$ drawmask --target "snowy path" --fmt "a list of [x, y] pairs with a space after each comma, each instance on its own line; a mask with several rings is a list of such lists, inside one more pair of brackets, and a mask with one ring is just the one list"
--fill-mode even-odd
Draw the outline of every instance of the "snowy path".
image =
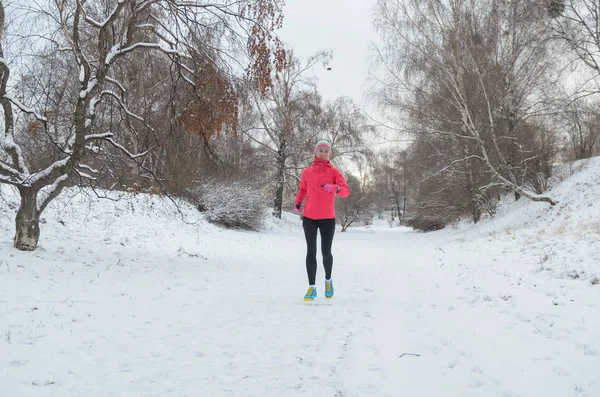
[[[477, 250], [470, 253], [451, 239], [432, 239], [425, 235], [410, 233], [401, 235], [395, 258], [388, 258], [374, 269], [377, 298], [371, 299], [362, 333], [353, 343], [353, 363], [347, 395], [399, 396], [404, 394], [414, 396], [599, 396], [600, 386], [596, 374], [600, 373], [600, 321], [597, 290], [577, 290], [583, 286], [570, 281], [570, 289], [560, 298], [547, 291], [559, 289], [555, 286], [537, 291], [538, 287], [519, 282], [516, 277], [507, 277], [486, 266], [482, 259], [491, 257], [476, 243]], [[399, 236], [392, 233], [378, 233], [372, 237], [372, 244], [392, 244]], [[510, 256], [495, 253], [494, 261], [513, 260]]]
[[[515, 260], [500, 243], [485, 251], [476, 241], [458, 245], [449, 232], [431, 235], [393, 230], [360, 229], [337, 234], [334, 243], [336, 297], [330, 302], [322, 297], [323, 272], [320, 266], [318, 276], [319, 300], [311, 304], [301, 301], [305, 291], [304, 242], [300, 229], [257, 233], [222, 231], [207, 233], [173, 223], [164, 228], [158, 225], [139, 230], [135, 240], [115, 224], [101, 238], [105, 247], [86, 246], [84, 235], [73, 247], [61, 246], [31, 254], [14, 252], [5, 242], [0, 250], [0, 396], [380, 396], [539, 396], [600, 396], [600, 288], [582, 287], [583, 282], [573, 280], [544, 288], [530, 284], [526, 275], [502, 273], [502, 262]], [[496, 262], [494, 267], [481, 266], [481, 257]]]

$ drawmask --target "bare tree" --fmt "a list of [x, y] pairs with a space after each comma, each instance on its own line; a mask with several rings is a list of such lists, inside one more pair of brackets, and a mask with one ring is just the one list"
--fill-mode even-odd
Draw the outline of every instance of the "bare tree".
[[582, 63], [597, 75], [600, 74], [600, 62], [598, 59], [597, 54], [600, 49], [600, 3], [596, 0], [546, 0], [545, 3], [548, 15], [553, 21], [553, 27], [561, 40], [564, 41]]
[[348, 185], [352, 192], [348, 198], [341, 200], [336, 200], [336, 218], [340, 223], [342, 227], [342, 232], [344, 232], [354, 223], [361, 220], [365, 220], [372, 215], [373, 203], [375, 195], [373, 189], [364, 181], [362, 182], [352, 174], [348, 174], [346, 178]]
[[599, 94], [598, 79], [600, 72], [600, 62], [597, 55], [600, 50], [600, 3], [596, 0], [546, 0], [547, 12], [552, 21], [552, 26], [560, 43], [564, 44], [577, 61], [574, 69], [580, 77], [574, 95], [574, 99], [570, 99], [560, 112], [559, 120], [567, 134], [572, 152], [571, 158], [580, 159], [594, 155], [595, 147], [599, 133], [597, 128], [598, 110], [595, 101], [587, 98]]
[[[68, 97], [72, 107], [68, 116], [72, 126], [62, 132], [61, 140], [52, 143], [61, 148], [60, 158], [41, 170], [30, 171], [24, 154], [16, 139], [15, 110], [33, 117], [46, 130], [51, 130], [53, 120], [17, 99], [10, 92], [10, 63], [0, 42], [0, 98], [4, 115], [4, 130], [2, 146], [8, 157], [7, 161], [0, 161], [0, 182], [16, 186], [20, 193], [21, 203], [16, 218], [15, 247], [22, 250], [35, 250], [39, 239], [39, 217], [50, 201], [59, 195], [71, 172], [93, 179], [96, 170], [86, 163], [88, 153], [101, 150], [101, 145], [109, 145], [133, 160], [142, 159], [148, 152], [137, 152], [125, 146], [120, 138], [122, 124], [115, 124], [111, 130], [104, 130], [101, 116], [107, 107], [117, 106], [129, 126], [139, 124], [151, 129], [143, 115], [136, 114], [130, 107], [132, 84], [122, 77], [127, 68], [118, 69], [131, 57], [144, 53], [168, 60], [181, 80], [195, 88], [203, 79], [194, 61], [195, 39], [209, 32], [222, 38], [231, 38], [228, 45], [218, 49], [231, 71], [245, 69], [248, 77], [264, 96], [285, 62], [285, 54], [273, 32], [281, 26], [282, 0], [249, 0], [214, 3], [205, 1], [183, 2], [172, 0], [104, 0], [96, 3], [61, 0], [48, 5], [36, 3], [28, 4], [13, 15], [38, 18], [37, 31], [24, 37], [36, 37], [53, 46], [55, 52], [65, 53], [69, 64], [75, 72], [72, 77], [76, 86], [75, 95]], [[199, 109], [192, 106], [171, 117], [177, 121], [185, 121], [185, 116]], [[242, 56], [242, 47], [249, 55], [247, 66], [237, 60]], [[6, 10], [14, 10], [0, 2], [3, 23]], [[216, 117], [224, 123], [235, 123], [235, 119]], [[216, 132], [204, 129], [203, 133], [210, 134]]]
[[320, 52], [310, 57], [304, 62], [296, 58], [290, 50], [288, 54], [287, 64], [281, 75], [265, 98], [254, 97], [260, 120], [257, 128], [247, 131], [247, 135], [262, 149], [265, 164], [272, 167], [276, 183], [273, 205], [273, 213], [275, 217], [281, 218], [283, 204], [284, 190], [288, 176], [297, 177], [297, 166], [299, 159], [315, 141], [321, 108], [320, 97], [317, 92], [315, 80], [307, 76], [307, 72], [317, 64], [326, 63], [331, 55], [326, 52]]
[[573, 102], [560, 114], [562, 123], [567, 132], [570, 149], [573, 158], [577, 160], [592, 157], [594, 154], [596, 145], [600, 136], [600, 116], [597, 104], [581, 99]]
[[326, 102], [323, 107], [323, 111], [320, 118], [320, 137], [329, 141], [334, 149], [332, 153], [332, 159], [348, 159], [352, 161], [356, 160], [358, 157], [363, 156], [368, 152], [364, 144], [369, 134], [373, 134], [375, 128], [368, 123], [365, 115], [359, 107], [348, 97], [339, 97], [334, 100]]
[[552, 65], [547, 46], [550, 35], [548, 27], [540, 16], [545, 10], [541, 5], [519, 0], [490, 0], [486, 1], [452, 0], [447, 1], [379, 0], [376, 16], [376, 24], [385, 42], [378, 53], [382, 74], [377, 95], [378, 102], [387, 112], [401, 112], [406, 115], [411, 133], [423, 135], [422, 148], [431, 147], [433, 156], [438, 159], [435, 174], [460, 173], [464, 179], [466, 196], [473, 219], [477, 221], [480, 215], [480, 199], [487, 189], [500, 185], [532, 200], [556, 204], [551, 198], [532, 192], [523, 177], [528, 163], [537, 153], [527, 153], [522, 150], [522, 142], [528, 120], [540, 117], [544, 110], [541, 94], [550, 86], [548, 76]]
[[408, 160], [408, 154], [407, 150], [391, 149], [382, 151], [378, 153], [373, 164], [372, 170], [374, 185], [379, 193], [375, 199], [376, 204], [382, 212], [386, 210], [391, 212], [391, 221], [394, 222], [396, 217], [399, 223], [401, 223], [406, 213], [409, 200], [409, 195], [414, 195], [414, 191], [415, 187], [411, 180], [410, 171]]

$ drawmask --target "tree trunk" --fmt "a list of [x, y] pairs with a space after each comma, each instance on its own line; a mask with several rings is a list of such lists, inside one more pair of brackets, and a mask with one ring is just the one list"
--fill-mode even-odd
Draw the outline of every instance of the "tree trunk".
[[278, 181], [277, 184], [276, 189], [276, 193], [274, 202], [274, 206], [272, 214], [276, 217], [280, 219], [281, 219], [282, 214], [283, 194], [284, 183], [282, 181]]
[[475, 190], [475, 186], [471, 161], [467, 160], [464, 165], [465, 171], [466, 185], [466, 189], [469, 202], [469, 208], [473, 222], [476, 223], [480, 220], [481, 216], [481, 212], [478, 203], [478, 199]]
[[283, 199], [283, 195], [285, 179], [285, 159], [281, 157], [277, 159], [277, 171], [276, 176], [277, 180], [273, 211], [272, 215], [280, 219], [281, 219], [282, 213]]
[[515, 191], [514, 193], [515, 201], [517, 201], [521, 198], [521, 194], [519, 192]]
[[38, 191], [30, 188], [23, 187], [19, 187], [19, 190], [21, 198], [20, 206], [17, 213], [15, 222], [16, 224], [16, 233], [14, 239], [14, 247], [23, 251], [32, 251], [36, 249], [39, 239], [40, 232], [39, 223], [40, 212], [37, 207], [37, 197]]
[[[398, 218], [398, 222], [400, 223], [402, 222], [402, 218], [403, 216], [401, 211], [402, 211], [398, 195], [395, 191], [394, 193], [395, 207], [397, 214]], [[393, 219], [392, 220], [393, 222]]]

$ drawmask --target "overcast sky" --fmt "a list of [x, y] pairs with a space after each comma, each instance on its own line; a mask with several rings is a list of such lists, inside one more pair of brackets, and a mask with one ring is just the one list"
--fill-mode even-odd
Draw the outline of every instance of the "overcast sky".
[[376, 37], [372, 26], [371, 13], [376, 0], [287, 0], [284, 10], [284, 25], [279, 35], [285, 43], [293, 48], [296, 54], [305, 58], [321, 50], [333, 50], [333, 58], [330, 64], [333, 70], [327, 71], [320, 65], [316, 68], [315, 73], [319, 80], [318, 86], [320, 93], [325, 100], [331, 100], [343, 95], [351, 97], [358, 105], [364, 105], [363, 94], [365, 87], [365, 81], [368, 75], [368, 58], [370, 54], [369, 47]]

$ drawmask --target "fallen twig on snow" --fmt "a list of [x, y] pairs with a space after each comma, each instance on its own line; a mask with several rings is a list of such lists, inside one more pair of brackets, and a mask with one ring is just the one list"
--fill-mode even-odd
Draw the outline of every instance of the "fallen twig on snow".
[[406, 353], [403, 353], [398, 357], [401, 358], [404, 356], [415, 356], [419, 357], [420, 355], [421, 354], [408, 353], [404, 352]]

